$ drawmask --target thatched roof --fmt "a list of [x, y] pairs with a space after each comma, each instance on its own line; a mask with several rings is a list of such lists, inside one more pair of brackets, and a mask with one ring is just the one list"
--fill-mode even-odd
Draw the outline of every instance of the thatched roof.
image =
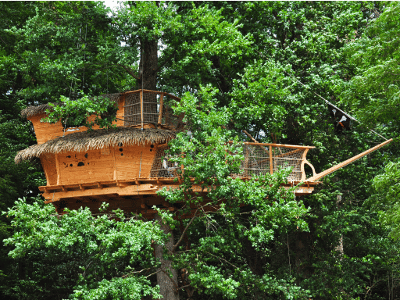
[[80, 132], [72, 133], [63, 137], [59, 137], [39, 145], [33, 145], [26, 149], [20, 151], [15, 158], [15, 162], [18, 163], [24, 160], [33, 160], [46, 153], [58, 153], [70, 151], [81, 152], [109, 147], [117, 146], [121, 142], [124, 146], [133, 145], [143, 145], [147, 143], [165, 143], [176, 137], [173, 131], [162, 129], [145, 129], [129, 127], [119, 127], [117, 128], [95, 130], [90, 132]]
[[[40, 114], [46, 113], [46, 110], [52, 110], [52, 107], [48, 104], [41, 104], [43, 105], [34, 106], [30, 106], [26, 108], [21, 111], [21, 116], [27, 118]], [[57, 105], [61, 104], [59, 103], [55, 104]]]
[[[21, 111], [21, 116], [27, 118], [40, 114], [42, 114], [46, 112], [46, 110], [52, 110], [52, 106], [48, 104], [41, 104], [43, 105], [34, 106], [30, 106]], [[113, 101], [117, 102], [121, 95], [121, 93], [116, 93], [112, 94], [105, 94], [98, 97], [106, 97]], [[63, 105], [63, 103], [53, 103], [56, 105]]]

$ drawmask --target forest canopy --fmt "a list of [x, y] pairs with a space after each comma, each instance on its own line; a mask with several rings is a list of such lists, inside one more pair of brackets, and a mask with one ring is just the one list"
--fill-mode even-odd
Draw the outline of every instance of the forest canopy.
[[[177, 299], [396, 299], [400, 293], [399, 213], [399, 89], [400, 3], [393, 2], [122, 2], [113, 12], [101, 2], [0, 2], [0, 205], [3, 213], [0, 217], [0, 294], [5, 299], [155, 299], [164, 293], [154, 276], [161, 264], [153, 256], [153, 242], [169, 244], [162, 222], [149, 221], [117, 211], [112, 214], [92, 215], [86, 207], [59, 217], [52, 206], [43, 203], [38, 187], [47, 184], [39, 163], [13, 163], [17, 152], [37, 143], [31, 123], [19, 115], [28, 106], [72, 101], [85, 114], [91, 109], [103, 113], [112, 108], [95, 100], [98, 96], [143, 88], [168, 92], [182, 99], [174, 113], [185, 113], [186, 122], [192, 126], [191, 135], [183, 131], [170, 143], [171, 156], [188, 171], [179, 189], [161, 194], [170, 202], [185, 201], [199, 205], [200, 199], [187, 197], [192, 184], [188, 177], [216, 186], [210, 198], [221, 207], [214, 213], [196, 213], [194, 218], [178, 222], [170, 212], [160, 211], [160, 215], [173, 232], [176, 244], [167, 255], [178, 274]], [[382, 142], [370, 129], [394, 140], [391, 144], [324, 178], [312, 195], [296, 197], [279, 188], [287, 171], [246, 182], [229, 177], [238, 170], [243, 154], [235, 151], [237, 143], [248, 140], [244, 129], [260, 142], [317, 146], [306, 157], [318, 171], [325, 170]], [[318, 94], [359, 120], [343, 130], [331, 116], [327, 105]], [[61, 111], [55, 118], [73, 116], [73, 105], [70, 112]], [[229, 164], [225, 164], [227, 151], [234, 153]], [[182, 152], [193, 153], [193, 158], [181, 156]]]

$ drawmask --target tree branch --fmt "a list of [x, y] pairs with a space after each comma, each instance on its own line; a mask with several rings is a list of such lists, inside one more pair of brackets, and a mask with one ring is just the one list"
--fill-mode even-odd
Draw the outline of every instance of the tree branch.
[[183, 286], [178, 289], [178, 290], [186, 288], [191, 286], [191, 284], [189, 284], [184, 286]]
[[168, 56], [168, 58], [163, 61], [164, 62], [160, 64], [153, 72], [153, 74], [157, 72], [175, 55], [175, 52], [172, 52], [174, 53], [170, 53], [172, 54]]
[[133, 77], [138, 80], [140, 80], [142, 79], [135, 74], [134, 73], [129, 67], [119, 64], [116, 64], [121, 67], [128, 73]]
[[181, 235], [180, 239], [178, 241], [173, 247], [171, 250], [171, 252], [174, 252], [175, 250], [179, 245], [183, 239], [184, 236], [187, 230], [192, 223], [195, 218], [199, 208], [195, 211], [194, 215], [185, 228], [182, 234]]
[[240, 270], [240, 268], [231, 263], [225, 259], [216, 255], [213, 254], [207, 251], [205, 252], [207, 253], [212, 256], [213, 256], [221, 261], [223, 261], [237, 269]]
[[135, 271], [129, 272], [129, 273], [122, 276], [122, 278], [125, 278], [131, 275], [132, 274], [138, 274], [142, 272], [150, 270], [150, 268], [145, 268], [147, 269], [143, 269], [139, 271]]

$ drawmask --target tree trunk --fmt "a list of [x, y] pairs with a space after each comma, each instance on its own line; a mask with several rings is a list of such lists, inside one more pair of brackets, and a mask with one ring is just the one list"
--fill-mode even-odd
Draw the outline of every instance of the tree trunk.
[[[136, 125], [138, 124], [149, 123], [157, 124], [158, 120], [158, 114], [157, 95], [153, 93], [143, 93], [143, 98], [142, 100], [139, 94], [130, 94], [125, 100], [126, 109], [125, 114], [125, 126]], [[157, 46], [158, 40], [149, 41], [143, 40], [141, 42], [141, 47], [139, 71], [139, 80], [137, 80], [137, 84], [134, 90], [142, 89], [147, 90], [156, 90], [157, 86], [157, 73], [158, 59], [157, 52], [158, 48]]]
[[157, 80], [158, 54], [157, 53], [158, 49], [157, 45], [159, 40], [154, 40], [150, 41], [142, 40], [141, 43], [141, 58], [139, 68], [139, 75], [141, 79], [138, 83], [137, 89], [142, 89], [140, 88], [151, 90], [156, 90]]
[[171, 234], [166, 244], [164, 249], [163, 245], [155, 245], [155, 255], [156, 259], [161, 261], [161, 266], [159, 271], [157, 274], [157, 283], [160, 287], [160, 293], [163, 297], [162, 300], [179, 300], [178, 284], [177, 277], [177, 271], [172, 268], [172, 261], [163, 258], [163, 254], [165, 250], [170, 252], [172, 249], [174, 244], [174, 240], [172, 231], [168, 225], [164, 224], [160, 216], [156, 214], [155, 218], [160, 225], [162, 230], [166, 234], [170, 233]]

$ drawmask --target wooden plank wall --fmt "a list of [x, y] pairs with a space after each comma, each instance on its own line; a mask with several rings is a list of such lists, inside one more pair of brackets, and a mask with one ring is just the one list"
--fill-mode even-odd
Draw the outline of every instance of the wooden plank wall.
[[150, 177], [150, 172], [153, 162], [155, 155], [155, 147], [149, 144], [145, 146], [136, 145], [125, 147], [122, 145], [115, 149], [116, 177], [117, 180], [129, 180], [133, 178], [146, 178]]
[[[67, 127], [65, 133], [64, 130], [63, 125], [59, 122], [52, 124], [45, 122], [41, 122], [41, 119], [45, 118], [47, 114], [43, 113], [43, 114], [36, 115], [28, 118], [33, 124], [38, 144], [42, 144], [57, 137], [59, 137], [73, 133], [78, 132], [82, 132], [87, 131], [87, 128], [83, 126], [79, 127]], [[118, 103], [117, 120], [113, 122], [113, 125], [120, 126], [124, 126], [124, 120], [123, 122], [124, 112], [124, 95], [119, 99]], [[90, 116], [88, 119], [89, 122], [94, 120], [96, 116]], [[98, 125], [92, 127], [95, 130], [99, 129]]]
[[41, 122], [42, 118], [46, 117], [46, 114], [39, 114], [41, 115], [36, 115], [29, 118], [28, 118], [32, 123], [33, 124], [38, 144], [42, 144], [50, 140], [63, 135], [63, 128], [61, 122], [58, 122], [54, 124], [52, 124], [45, 122]]
[[105, 181], [110, 181], [114, 179], [114, 157], [113, 152], [109, 149], [104, 149], [100, 150], [96, 150], [84, 152], [68, 152], [56, 154], [59, 173], [59, 176], [57, 184], [61, 185], [74, 184], [81, 184], [90, 182]]
[[118, 109], [116, 117], [116, 121], [112, 123], [114, 124], [118, 127], [120, 127], [124, 126], [124, 111], [125, 99], [125, 95], [123, 95], [119, 98], [118, 105]]
[[41, 155], [40, 159], [44, 170], [48, 186], [57, 184], [57, 172], [55, 154], [50, 153]]
[[48, 185], [52, 185], [56, 184], [60, 185], [81, 184], [105, 181], [122, 180], [132, 180], [140, 177], [145, 178], [150, 177], [150, 172], [155, 155], [155, 146], [149, 144], [145, 146], [134, 145], [125, 147], [121, 144], [120, 146], [114, 148], [112, 147], [84, 152], [67, 152], [56, 154], [56, 164], [46, 158], [47, 160], [43, 159], [46, 176], [48, 178]]

